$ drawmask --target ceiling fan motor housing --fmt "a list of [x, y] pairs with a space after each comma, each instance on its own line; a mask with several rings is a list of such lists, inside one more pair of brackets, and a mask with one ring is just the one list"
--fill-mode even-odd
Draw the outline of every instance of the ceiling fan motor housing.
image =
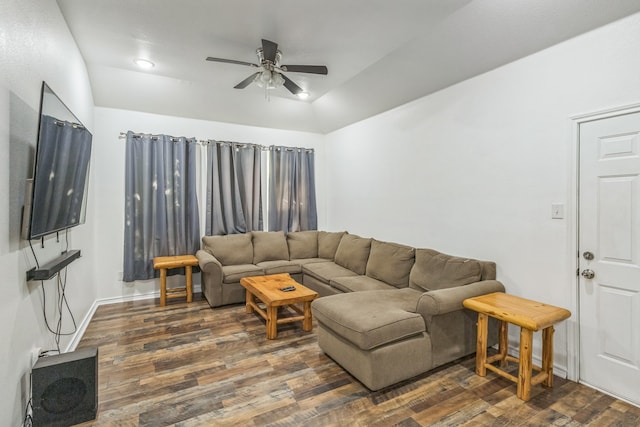
[[258, 48], [256, 52], [259, 59], [260, 64], [267, 70], [272, 71], [275, 69], [280, 69], [280, 63], [282, 56], [282, 52], [279, 50], [276, 51], [275, 62], [264, 58], [264, 52], [262, 48]]

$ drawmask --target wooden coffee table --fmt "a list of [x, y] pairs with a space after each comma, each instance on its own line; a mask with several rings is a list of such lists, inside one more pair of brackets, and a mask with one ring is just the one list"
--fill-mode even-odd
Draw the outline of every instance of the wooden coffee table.
[[[241, 278], [240, 283], [246, 290], [246, 312], [251, 314], [254, 310], [266, 320], [266, 339], [275, 339], [277, 335], [277, 325], [299, 321], [303, 322], [303, 331], [312, 331], [312, 323], [311, 302], [318, 297], [318, 294], [293, 280], [288, 273]], [[299, 315], [291, 316], [278, 319], [278, 307], [289, 307]], [[289, 286], [294, 286], [295, 290], [286, 292], [279, 289]], [[259, 306], [260, 302], [266, 305], [266, 310]], [[300, 308], [297, 304], [302, 304]]]

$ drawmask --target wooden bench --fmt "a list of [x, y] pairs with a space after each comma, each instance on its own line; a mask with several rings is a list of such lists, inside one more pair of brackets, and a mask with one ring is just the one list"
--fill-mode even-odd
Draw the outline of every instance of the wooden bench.
[[[531, 395], [531, 385], [542, 384], [548, 387], [552, 387], [553, 375], [553, 342], [554, 324], [570, 317], [571, 313], [565, 309], [499, 292], [463, 300], [463, 305], [467, 308], [478, 312], [477, 336], [476, 372], [479, 376], [486, 377], [486, 368], [502, 376], [517, 383], [517, 397], [525, 401], [529, 400]], [[499, 319], [499, 353], [487, 358], [488, 317]], [[508, 322], [521, 327], [519, 358], [508, 355]], [[542, 367], [532, 365], [532, 342], [533, 332], [542, 330]], [[505, 367], [508, 361], [519, 363], [518, 378], [491, 364], [496, 361], [500, 361], [500, 366]], [[532, 369], [540, 371], [537, 375], [532, 377]]]
[[[167, 298], [186, 297], [186, 302], [192, 302], [192, 266], [198, 265], [198, 261], [196, 257], [192, 255], [183, 255], [181, 256], [169, 256], [155, 257], [153, 260], [154, 269], [159, 269], [161, 285], [160, 294], [160, 306], [165, 306]], [[167, 269], [185, 267], [186, 287], [167, 289], [166, 285]]]

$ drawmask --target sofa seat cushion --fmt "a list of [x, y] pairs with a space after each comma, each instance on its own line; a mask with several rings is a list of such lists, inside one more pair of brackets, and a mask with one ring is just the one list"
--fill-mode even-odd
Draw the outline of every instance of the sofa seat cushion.
[[258, 263], [257, 266], [263, 269], [266, 275], [285, 273], [296, 274], [301, 273], [302, 269], [301, 265], [292, 261], [284, 260], [277, 260], [275, 261], [266, 261]]
[[223, 266], [227, 265], [252, 264], [254, 255], [253, 252], [252, 237], [250, 233], [236, 234], [209, 236], [202, 237], [203, 249], [212, 254]]
[[332, 278], [351, 276], [357, 276], [357, 274], [352, 271], [337, 264], [331, 261], [327, 262], [321, 262], [304, 264], [302, 267], [303, 274], [308, 275], [328, 284]]
[[222, 267], [223, 277], [223, 283], [235, 283], [239, 282], [241, 278], [246, 277], [263, 275], [265, 274], [264, 270], [260, 267], [256, 265], [250, 264], [240, 264], [238, 265], [231, 265]]
[[366, 351], [425, 332], [425, 324], [421, 314], [415, 313], [416, 303], [422, 293], [407, 288], [401, 289], [357, 292], [328, 296], [314, 300], [312, 304], [313, 315], [322, 326], [329, 329], [361, 349]]
[[417, 249], [415, 255], [415, 263], [411, 271], [409, 281], [410, 287], [417, 290], [426, 291], [436, 290], [460, 286], [476, 282], [481, 280], [482, 271], [482, 267], [479, 261], [471, 259], [457, 257], [441, 253], [431, 249]]
[[338, 277], [331, 280], [329, 284], [333, 287], [343, 292], [352, 292], [395, 289], [394, 287], [383, 282], [365, 275], [361, 275], [359, 276]]
[[374, 239], [371, 243], [371, 248], [369, 258], [366, 267], [366, 275], [384, 282], [398, 288], [406, 288], [409, 284], [409, 275], [415, 259], [415, 248], [394, 243], [384, 242], [378, 241]]

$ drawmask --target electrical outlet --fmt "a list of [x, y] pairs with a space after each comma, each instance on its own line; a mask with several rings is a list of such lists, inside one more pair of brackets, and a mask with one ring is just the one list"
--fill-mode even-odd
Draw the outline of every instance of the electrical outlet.
[[117, 281], [118, 281], [122, 282], [123, 280], [123, 273], [124, 272], [121, 271], [117, 272]]
[[32, 365], [33, 367], [38, 360], [42, 349], [41, 347], [40, 347], [36, 347], [31, 350], [31, 359]]

